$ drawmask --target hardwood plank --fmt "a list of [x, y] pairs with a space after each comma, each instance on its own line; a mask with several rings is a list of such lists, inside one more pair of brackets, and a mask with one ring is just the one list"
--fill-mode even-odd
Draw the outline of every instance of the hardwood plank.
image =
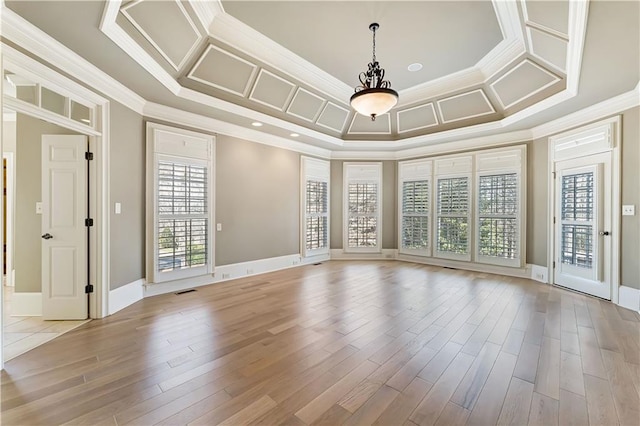
[[387, 381], [386, 384], [402, 392], [408, 385], [414, 381], [418, 374], [438, 352], [430, 347], [424, 347]]
[[559, 381], [560, 388], [574, 393], [581, 396], [585, 396], [583, 374], [581, 358], [577, 355], [561, 352], [560, 365], [560, 383]]
[[[317, 419], [311, 425], [321, 425], [332, 426], [342, 424], [353, 414], [338, 404], [334, 404], [331, 408], [326, 411]], [[297, 418], [298, 417], [293, 416], [294, 419], [298, 419], [302, 425], [306, 424]], [[259, 424], [268, 424], [266, 423], [260, 422]]]
[[594, 330], [590, 328], [579, 326], [578, 331], [582, 364], [584, 374], [606, 379], [607, 377]]
[[637, 392], [635, 392], [635, 386], [631, 377], [623, 356], [616, 352], [606, 350], [602, 350], [602, 355], [609, 381], [611, 391], [619, 420], [621, 424], [627, 425], [635, 425], [640, 424], [640, 398]]
[[221, 423], [220, 426], [231, 426], [241, 424], [246, 424], [257, 418], [265, 412], [278, 405], [268, 396], [263, 396], [263, 397], [254, 402], [234, 415], [230, 417]]
[[497, 424], [500, 425], [522, 425], [527, 424], [530, 410], [534, 387], [533, 383], [513, 377], [510, 383], [500, 415]]
[[376, 420], [399, 395], [398, 391], [388, 386], [383, 385], [378, 391], [359, 408], [354, 413], [343, 425], [370, 425]]
[[518, 358], [514, 372], [514, 377], [516, 377], [531, 383], [535, 383], [540, 355], [540, 346], [528, 343], [523, 343], [523, 346]]
[[371, 361], [364, 361], [363, 363], [332, 386], [304, 407], [294, 414], [308, 425], [318, 418], [333, 405], [338, 402], [341, 398], [361, 381], [379, 366]]
[[556, 339], [544, 337], [540, 352], [540, 357], [536, 374], [535, 385], [534, 391], [541, 394], [548, 396], [557, 400], [559, 399], [560, 380], [560, 341]]
[[409, 420], [421, 425], [434, 425], [460, 382], [473, 362], [474, 357], [463, 353], [458, 353], [454, 359], [437, 381], [426, 396], [410, 416]]
[[451, 398], [452, 402], [466, 409], [472, 410], [482, 389], [494, 365], [496, 359], [500, 351], [500, 346], [490, 343], [486, 343], [480, 353], [475, 359], [469, 370]]
[[587, 410], [587, 406], [585, 398], [568, 391], [561, 389], [560, 393], [559, 410], [559, 424], [565, 426], [583, 426], [589, 424], [589, 420]]
[[409, 416], [414, 410], [432, 387], [433, 384], [416, 377], [412, 382], [408, 384], [405, 388], [380, 415], [374, 423], [375, 425], [384, 426], [394, 424], [400, 424], [407, 420]]
[[468, 425], [477, 425], [496, 424], [506, 395], [517, 360], [516, 356], [501, 351], [482, 390], [468, 421]]
[[461, 345], [450, 342], [443, 347], [420, 372], [417, 376], [429, 382], [435, 383], [450, 363], [456, 356], [462, 347]]
[[524, 331], [519, 330], [512, 328], [507, 335], [506, 339], [502, 346], [502, 351], [508, 353], [515, 355], [519, 355], [523, 341], [525, 333]]
[[579, 356], [581, 355], [579, 338], [577, 332], [577, 326], [576, 328], [576, 332], [572, 332], [562, 331], [561, 334], [561, 351], [574, 354]]
[[538, 393], [534, 391], [531, 403], [531, 407], [529, 416], [528, 425], [537, 426], [553, 426], [559, 424], [559, 404], [558, 400]]
[[612, 395], [610, 390], [608, 381], [600, 378], [585, 374], [584, 377], [589, 423], [592, 425], [609, 425], [618, 424], [618, 419]]
[[451, 402], [449, 402], [445, 407], [437, 421], [435, 425], [438, 426], [461, 426], [465, 425], [470, 414], [470, 411]]

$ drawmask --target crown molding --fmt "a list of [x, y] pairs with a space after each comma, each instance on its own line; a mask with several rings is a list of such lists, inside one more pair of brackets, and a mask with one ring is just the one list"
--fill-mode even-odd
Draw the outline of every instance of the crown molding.
[[132, 38], [117, 24], [116, 20], [122, 0], [105, 1], [105, 9], [99, 27], [102, 32], [118, 46], [122, 49], [142, 67], [148, 72], [170, 91], [175, 94], [179, 91], [181, 85]]
[[531, 128], [532, 136], [536, 139], [562, 132], [603, 118], [610, 115], [617, 114], [629, 109], [640, 106], [640, 81], [637, 86], [632, 90], [594, 105], [541, 125]]
[[193, 113], [170, 107], [150, 102], [145, 105], [143, 113], [145, 117], [160, 120], [201, 130], [217, 134], [222, 134], [266, 145], [289, 150], [326, 159], [331, 158], [331, 152], [330, 150], [272, 135], [249, 128]]
[[567, 47], [566, 76], [567, 76], [567, 90], [574, 94], [578, 93], [579, 82], [581, 73], [581, 67], [587, 28], [589, 2], [586, 0], [569, 1], [569, 16], [568, 31], [569, 41]]
[[3, 4], [0, 9], [2, 36], [28, 51], [32, 54], [63, 71], [91, 88], [96, 90], [122, 104], [135, 112], [142, 113], [146, 101], [140, 96], [59, 42], [12, 11]]
[[224, 13], [216, 16], [210, 31], [210, 36], [221, 41], [246, 54], [272, 67], [295, 80], [300, 80], [322, 93], [345, 105], [344, 100], [350, 97], [353, 89], [341, 81], [297, 55], [230, 15]]
[[193, 9], [200, 22], [207, 31], [209, 31], [210, 27], [214, 21], [215, 17], [224, 12], [223, 7], [219, 0], [211, 0], [209, 1], [190, 1], [189, 3]]

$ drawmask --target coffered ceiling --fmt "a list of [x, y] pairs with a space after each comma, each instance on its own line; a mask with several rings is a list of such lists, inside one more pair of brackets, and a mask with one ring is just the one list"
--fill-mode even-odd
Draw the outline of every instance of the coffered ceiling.
[[[102, 3], [81, 0], [72, 2], [53, 1], [41, 2], [5, 1], [8, 6], [143, 96], [146, 100], [251, 128], [252, 121], [262, 122], [261, 132], [290, 139], [324, 148], [389, 150], [427, 145], [442, 141], [488, 134], [530, 125], [535, 117], [572, 111], [564, 105], [587, 105], [590, 101], [585, 91], [596, 93], [593, 74], [585, 73], [584, 57], [592, 69], [598, 61], [591, 56], [616, 54], [616, 61], [608, 61], [615, 75], [598, 96], [605, 98], [637, 85], [638, 70], [613, 66], [626, 60], [618, 57], [623, 41], [614, 39], [638, 36], [637, 19], [628, 16], [628, 2], [549, 1], [278, 1], [114, 0]], [[396, 107], [374, 122], [353, 112], [348, 102], [359, 76], [371, 59], [371, 33], [367, 26], [374, 21], [381, 25], [377, 35], [377, 57], [401, 99]], [[627, 60], [637, 60], [637, 40], [631, 42]], [[588, 32], [596, 34], [588, 46], [598, 51], [584, 56]], [[612, 24], [611, 18], [631, 21], [631, 26]], [[422, 63], [422, 70], [409, 72], [409, 64]]]

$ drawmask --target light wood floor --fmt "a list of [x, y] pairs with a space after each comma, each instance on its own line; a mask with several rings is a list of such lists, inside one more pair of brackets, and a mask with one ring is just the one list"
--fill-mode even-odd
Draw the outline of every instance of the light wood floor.
[[146, 299], [104, 320], [96, 320], [7, 363], [2, 376], [2, 424], [85, 424], [114, 425], [189, 424], [312, 424], [451, 425], [455, 424], [640, 425], [640, 315], [613, 304], [527, 280], [396, 262], [343, 262], [335, 261], [205, 287], [183, 295], [165, 295]]

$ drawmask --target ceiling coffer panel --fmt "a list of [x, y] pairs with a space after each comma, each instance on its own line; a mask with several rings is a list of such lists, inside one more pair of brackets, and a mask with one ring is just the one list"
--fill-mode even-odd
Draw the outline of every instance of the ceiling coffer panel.
[[348, 133], [353, 135], [372, 134], [391, 134], [391, 129], [390, 114], [388, 113], [382, 115], [376, 116], [376, 120], [372, 121], [370, 117], [359, 114], [355, 114], [349, 128]]
[[177, 1], [159, 1], [142, 0], [129, 3], [122, 8], [121, 12], [166, 60], [174, 69], [179, 70], [185, 63], [196, 48], [202, 38], [202, 35], [189, 14], [181, 3]]
[[320, 113], [324, 104], [325, 100], [322, 98], [300, 87], [299, 87], [295, 94], [287, 111], [287, 113], [313, 123]]
[[244, 97], [247, 95], [257, 69], [256, 65], [222, 49], [213, 45], [209, 45], [201, 57], [200, 57], [187, 77], [191, 79], [215, 88], [219, 89]]
[[261, 69], [250, 95], [249, 99], [262, 104], [276, 109], [283, 112], [294, 93], [296, 85], [264, 69]]
[[473, 118], [494, 113], [496, 112], [482, 89], [477, 89], [472, 91], [460, 94], [437, 101], [437, 105], [444, 124], [446, 123]]
[[331, 102], [328, 102], [321, 113], [316, 122], [316, 124], [323, 127], [337, 132], [342, 133], [350, 111], [342, 107]]
[[524, 60], [491, 84], [491, 86], [503, 107], [506, 109], [530, 97], [557, 82], [561, 79], [535, 63], [528, 60]]
[[523, 3], [526, 20], [560, 33], [568, 35], [569, 13], [569, 0], [542, 1], [538, 0], [528, 0]]
[[532, 54], [554, 66], [565, 73], [566, 70], [567, 48], [567, 41], [556, 37], [541, 31], [534, 28], [527, 28], [527, 33], [531, 47]]
[[398, 133], [402, 133], [421, 129], [437, 125], [439, 124], [436, 115], [433, 103], [428, 103], [428, 104], [417, 106], [397, 112]]

